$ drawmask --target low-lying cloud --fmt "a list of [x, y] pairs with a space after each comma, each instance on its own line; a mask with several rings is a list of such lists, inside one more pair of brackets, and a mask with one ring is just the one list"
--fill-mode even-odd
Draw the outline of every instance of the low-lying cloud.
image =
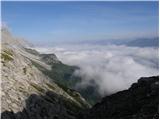
[[37, 48], [38, 51], [45, 53], [55, 53], [62, 62], [66, 64], [79, 66], [80, 70], [76, 70], [74, 74], [83, 78], [82, 82], [77, 85], [77, 87], [83, 88], [90, 84], [93, 79], [98, 88], [98, 92], [103, 96], [107, 94], [111, 94], [116, 92], [122, 90], [129, 88], [132, 83], [136, 82], [138, 78], [146, 76], [149, 76], [158, 75], [159, 64], [158, 49], [159, 48], [147, 48], [131, 47], [123, 46], [109, 45], [105, 46], [93, 45], [76, 45], [72, 46], [65, 46], [50, 48]]

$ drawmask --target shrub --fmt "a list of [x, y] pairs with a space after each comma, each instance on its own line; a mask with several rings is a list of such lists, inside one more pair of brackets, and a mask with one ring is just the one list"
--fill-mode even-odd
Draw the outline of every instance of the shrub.
[[2, 53], [1, 56], [2, 59], [4, 59], [4, 61], [12, 61], [13, 59], [13, 57], [8, 54], [4, 53]]

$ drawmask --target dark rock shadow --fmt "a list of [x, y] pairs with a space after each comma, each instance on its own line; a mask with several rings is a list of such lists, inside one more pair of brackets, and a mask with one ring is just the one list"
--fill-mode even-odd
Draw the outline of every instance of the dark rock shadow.
[[26, 106], [22, 111], [15, 113], [8, 111], [6, 111], [1, 114], [1, 118], [4, 119], [32, 119], [45, 119], [60, 119], [70, 119], [74, 118], [89, 119], [122, 119], [156, 119], [154, 118], [158, 119], [159, 117], [159, 76], [155, 76], [153, 77], [147, 77], [139, 79], [137, 83], [132, 84], [132, 86], [127, 90], [121, 91], [111, 95], [103, 98], [102, 101], [96, 104], [90, 109], [83, 109], [81, 108], [71, 101], [68, 100], [62, 96], [56, 94], [50, 91], [46, 92], [44, 95], [40, 95], [32, 94], [26, 101]]
[[27, 99], [26, 100], [26, 106], [22, 111], [15, 113], [8, 111], [4, 111], [6, 112], [1, 113], [1, 118], [4, 119], [45, 119], [43, 118], [48, 119], [55, 118], [53, 119], [60, 118], [62, 119], [67, 118], [75, 118], [76, 115], [81, 108], [71, 101], [70, 101], [62, 96], [56, 94], [50, 91], [49, 91], [44, 94], [46, 95], [41, 95], [33, 94]]
[[90, 110], [83, 112], [83, 111], [79, 114], [79, 118], [101, 119], [146, 119], [158, 119], [159, 117], [159, 76], [155, 76], [151, 77], [144, 77], [139, 79], [137, 83], [132, 84], [132, 86], [127, 90], [121, 91], [116, 93], [109, 96], [104, 97], [101, 102], [100, 102], [93, 106]]

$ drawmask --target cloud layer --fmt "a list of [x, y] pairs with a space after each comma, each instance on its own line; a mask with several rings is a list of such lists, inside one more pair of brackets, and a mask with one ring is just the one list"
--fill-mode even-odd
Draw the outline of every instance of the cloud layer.
[[43, 53], [55, 53], [62, 62], [71, 65], [75, 65], [80, 67], [80, 70], [77, 70], [74, 74], [83, 78], [82, 82], [76, 86], [82, 88], [87, 86], [88, 85], [94, 80], [95, 83], [98, 87], [98, 91], [102, 96], [114, 93], [118, 91], [123, 90], [129, 88], [131, 84], [137, 80], [139, 78], [145, 76], [149, 76], [158, 75], [158, 66], [159, 62], [158, 55], [158, 48], [146, 48], [132, 47], [122, 46], [110, 45], [106, 46], [92, 45], [82, 45], [84, 46], [79, 45], [80, 46], [76, 45], [72, 46], [65, 46], [50, 48], [37, 48], [37, 50]]

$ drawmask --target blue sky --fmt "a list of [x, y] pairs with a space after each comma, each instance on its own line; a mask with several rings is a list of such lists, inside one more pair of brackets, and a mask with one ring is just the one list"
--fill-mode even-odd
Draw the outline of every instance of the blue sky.
[[39, 44], [48, 44], [73, 41], [95, 40], [124, 39], [132, 39], [142, 37], [151, 37], [158, 36], [158, 1], [150, 2], [147, 1], [145, 2], [100, 2], [52, 2], [54, 1], [46, 2], [14, 2], [2, 2], [2, 19], [3, 23], [8, 25], [14, 35], [23, 37], [34, 43]]

